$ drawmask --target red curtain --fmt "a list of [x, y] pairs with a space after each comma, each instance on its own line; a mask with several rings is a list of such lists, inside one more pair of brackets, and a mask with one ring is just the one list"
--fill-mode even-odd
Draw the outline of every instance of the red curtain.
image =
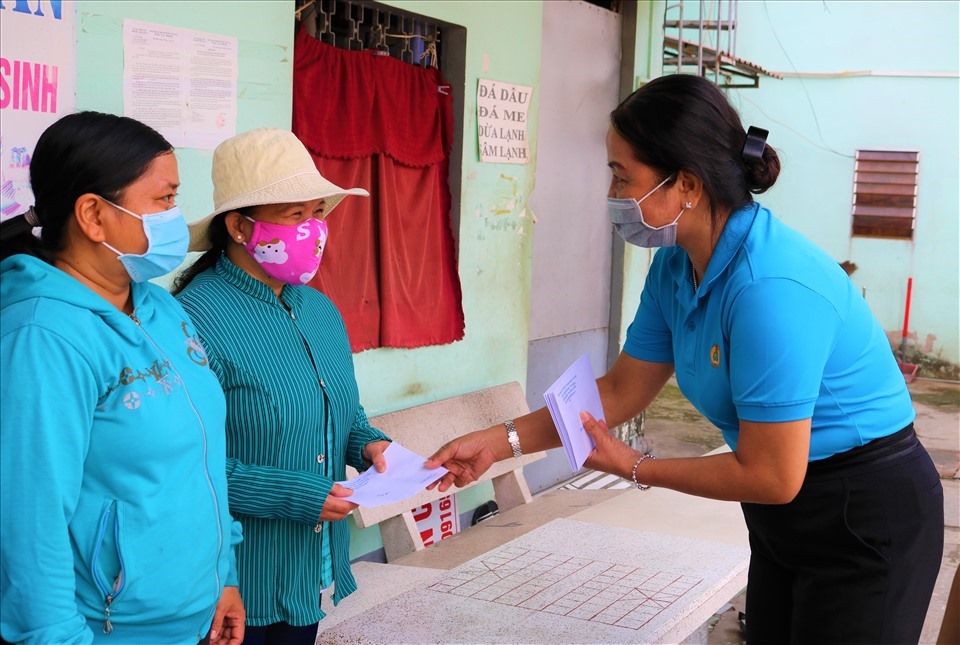
[[343, 316], [354, 352], [377, 347], [414, 347], [449, 343], [463, 338], [464, 323], [450, 215], [449, 157], [452, 135], [452, 103], [447, 84], [436, 69], [425, 69], [367, 51], [347, 51], [322, 43], [300, 30], [295, 40], [293, 131], [310, 151], [322, 175], [343, 187], [364, 187], [372, 197], [347, 197], [327, 219], [330, 236], [318, 274], [310, 284], [330, 297]]

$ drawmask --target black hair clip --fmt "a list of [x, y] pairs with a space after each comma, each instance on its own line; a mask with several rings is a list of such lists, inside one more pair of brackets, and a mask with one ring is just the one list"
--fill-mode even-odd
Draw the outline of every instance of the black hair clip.
[[758, 161], [762, 159], [764, 148], [765, 148], [768, 131], [754, 126], [749, 126], [746, 138], [741, 154], [742, 158], [747, 161], [754, 160]]

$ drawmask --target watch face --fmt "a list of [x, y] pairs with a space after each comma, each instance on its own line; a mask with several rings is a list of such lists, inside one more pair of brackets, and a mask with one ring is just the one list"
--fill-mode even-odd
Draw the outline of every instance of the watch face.
[[512, 420], [508, 420], [503, 423], [507, 430], [507, 434], [508, 442], [511, 446], [514, 458], [522, 456], [522, 451], [520, 447], [519, 436]]

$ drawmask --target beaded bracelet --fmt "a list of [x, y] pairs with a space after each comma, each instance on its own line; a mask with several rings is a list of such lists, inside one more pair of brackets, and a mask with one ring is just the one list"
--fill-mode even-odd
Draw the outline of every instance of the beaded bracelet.
[[636, 474], [637, 469], [640, 464], [647, 458], [652, 459], [656, 459], [655, 455], [649, 454], [644, 454], [634, 463], [632, 470], [632, 480], [638, 489], [642, 491], [648, 490], [651, 486], [649, 485], [642, 485], [637, 481]]

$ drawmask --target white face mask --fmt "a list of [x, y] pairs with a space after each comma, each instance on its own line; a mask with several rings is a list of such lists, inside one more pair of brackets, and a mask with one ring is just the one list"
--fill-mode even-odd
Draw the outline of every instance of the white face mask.
[[618, 232], [626, 242], [644, 248], [668, 247], [675, 246], [677, 223], [684, 210], [683, 208], [673, 221], [660, 227], [653, 227], [646, 223], [639, 204], [675, 176], [670, 175], [640, 199], [608, 197], [608, 216]]

